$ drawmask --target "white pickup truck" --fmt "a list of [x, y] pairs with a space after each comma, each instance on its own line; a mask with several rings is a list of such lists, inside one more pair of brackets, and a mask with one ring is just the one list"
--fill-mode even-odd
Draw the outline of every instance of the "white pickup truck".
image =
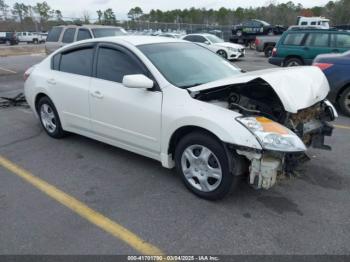
[[18, 40], [19, 38], [19, 42], [24, 42], [37, 44], [41, 43], [45, 43], [47, 35], [45, 34], [33, 32], [18, 32], [17, 35]]

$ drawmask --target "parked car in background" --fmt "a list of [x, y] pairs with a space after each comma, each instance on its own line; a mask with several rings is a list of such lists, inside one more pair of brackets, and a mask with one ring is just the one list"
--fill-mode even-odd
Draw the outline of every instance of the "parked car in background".
[[71, 25], [69, 26], [57, 26], [52, 28], [47, 36], [45, 48], [47, 54], [49, 54], [61, 47], [72, 42], [79, 41], [87, 39], [114, 36], [126, 35], [128, 33], [121, 27], [109, 26], [91, 25], [87, 25], [79, 26]]
[[313, 63], [314, 66], [317, 66], [322, 69], [326, 76], [330, 85], [330, 92], [327, 98], [334, 103], [337, 103], [344, 114], [350, 117], [350, 51], [343, 54], [332, 54], [320, 55], [316, 57]]
[[17, 45], [19, 42], [15, 32], [0, 32], [0, 44], [13, 45]]
[[245, 47], [241, 45], [228, 42], [226, 42], [222, 39], [214, 35], [210, 34], [187, 34], [189, 35], [185, 35], [182, 39], [192, 42], [198, 43], [199, 44], [207, 48], [221, 56], [226, 59], [231, 60], [240, 58], [244, 56], [245, 54]]
[[46, 39], [46, 37], [39, 33], [33, 32], [17, 32], [17, 37], [19, 41], [19, 42], [34, 43], [34, 44], [45, 43]]
[[275, 26], [261, 20], [253, 19], [254, 20], [249, 20], [233, 26], [232, 30], [232, 34], [237, 36], [248, 35], [268, 35], [281, 34], [287, 29], [283, 26]]
[[169, 33], [163, 33], [158, 36], [173, 38], [177, 38], [179, 39], [184, 35], [177, 33], [171, 33], [167, 32]]
[[308, 146], [329, 149], [324, 144], [324, 137], [332, 134], [333, 128], [329, 122], [336, 118], [336, 111], [330, 102], [325, 99], [329, 91], [327, 79], [319, 69], [314, 67], [292, 68], [285, 70], [273, 69], [244, 73], [238, 68], [207, 49], [193, 43], [173, 38], [146, 36], [122, 36], [82, 41], [62, 48], [25, 72], [25, 95], [28, 103], [48, 135], [54, 138], [62, 138], [66, 131], [86, 136], [142, 155], [160, 161], [165, 168], [175, 167], [188, 189], [200, 197], [213, 200], [222, 198], [228, 194], [241, 176], [246, 176], [247, 180], [255, 189], [268, 189], [274, 186], [278, 174], [284, 174], [294, 169], [300, 158], [304, 157]]
[[297, 26], [302, 26], [300, 27], [306, 26], [304, 27], [313, 26], [317, 26], [321, 28], [322, 29], [328, 29], [330, 28], [329, 24], [330, 20], [324, 17], [310, 17], [298, 16], [297, 21]]
[[264, 53], [266, 57], [270, 57], [273, 49], [281, 37], [280, 35], [275, 35], [273, 36], [257, 36], [255, 40], [255, 45], [256, 51], [260, 52], [264, 52]]
[[290, 67], [289, 66], [311, 65], [315, 57], [320, 54], [331, 53], [343, 53], [350, 49], [350, 32], [330, 29], [329, 30], [323, 29], [300, 29], [296, 30], [289, 30], [285, 32], [273, 50], [271, 57], [269, 59], [269, 63], [280, 66]]

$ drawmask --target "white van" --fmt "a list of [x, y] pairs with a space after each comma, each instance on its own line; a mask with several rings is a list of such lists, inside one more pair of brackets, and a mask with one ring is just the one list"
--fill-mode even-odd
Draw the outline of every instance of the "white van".
[[297, 25], [300, 26], [305, 26], [305, 27], [309, 26], [313, 26], [324, 29], [328, 29], [330, 28], [329, 24], [330, 20], [325, 18], [326, 17], [308, 17], [298, 16]]

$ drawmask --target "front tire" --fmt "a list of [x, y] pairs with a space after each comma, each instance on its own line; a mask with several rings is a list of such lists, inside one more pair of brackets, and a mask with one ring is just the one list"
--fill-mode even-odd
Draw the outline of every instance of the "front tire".
[[42, 125], [47, 134], [52, 137], [58, 139], [64, 137], [66, 133], [65, 132], [62, 128], [60, 120], [56, 109], [54, 105], [51, 100], [47, 97], [44, 97], [39, 100], [37, 108], [38, 110], [38, 114]]
[[217, 54], [225, 59], [229, 58], [228, 57], [228, 55], [226, 51], [224, 50], [219, 50], [218, 49]]
[[175, 152], [175, 163], [177, 171], [181, 176], [186, 187], [195, 194], [200, 197], [209, 200], [216, 200], [221, 199], [227, 195], [233, 186], [233, 182], [238, 178], [231, 173], [230, 156], [225, 149], [222, 143], [212, 136], [208, 134], [199, 132], [193, 132], [182, 138], [176, 147]]
[[345, 115], [350, 116], [350, 86], [349, 86], [342, 92], [338, 100], [339, 106], [341, 109], [341, 110]]

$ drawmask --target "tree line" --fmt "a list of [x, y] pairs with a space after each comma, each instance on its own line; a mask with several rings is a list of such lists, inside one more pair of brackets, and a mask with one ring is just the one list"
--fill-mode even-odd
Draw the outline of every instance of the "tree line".
[[51, 8], [46, 1], [37, 3], [34, 5], [27, 5], [18, 1], [12, 6], [7, 5], [5, 0], [0, 0], [0, 30], [2, 25], [12, 27], [16, 30], [23, 28], [36, 27], [31, 30], [46, 30], [54, 25], [65, 24], [87, 24], [92, 23], [106, 25], [121, 25], [127, 28], [139, 23], [155, 22], [162, 23], [204, 24], [207, 25], [232, 25], [250, 19], [260, 19], [276, 25], [291, 25], [295, 24], [297, 16], [324, 16], [330, 19], [333, 25], [346, 24], [350, 24], [350, 0], [329, 1], [325, 6], [315, 6], [311, 8], [306, 8], [299, 4], [295, 4], [291, 1], [286, 3], [279, 3], [273, 0], [264, 6], [259, 7], [241, 8], [231, 9], [223, 7], [217, 10], [201, 8], [178, 9], [166, 11], [157, 9], [153, 9], [148, 13], [144, 13], [141, 7], [137, 7], [131, 8], [127, 15], [130, 21], [118, 21], [112, 7], [105, 10], [97, 10], [96, 15], [92, 16], [88, 11], [83, 11], [80, 17], [74, 18], [69, 18], [63, 17], [62, 11]]

